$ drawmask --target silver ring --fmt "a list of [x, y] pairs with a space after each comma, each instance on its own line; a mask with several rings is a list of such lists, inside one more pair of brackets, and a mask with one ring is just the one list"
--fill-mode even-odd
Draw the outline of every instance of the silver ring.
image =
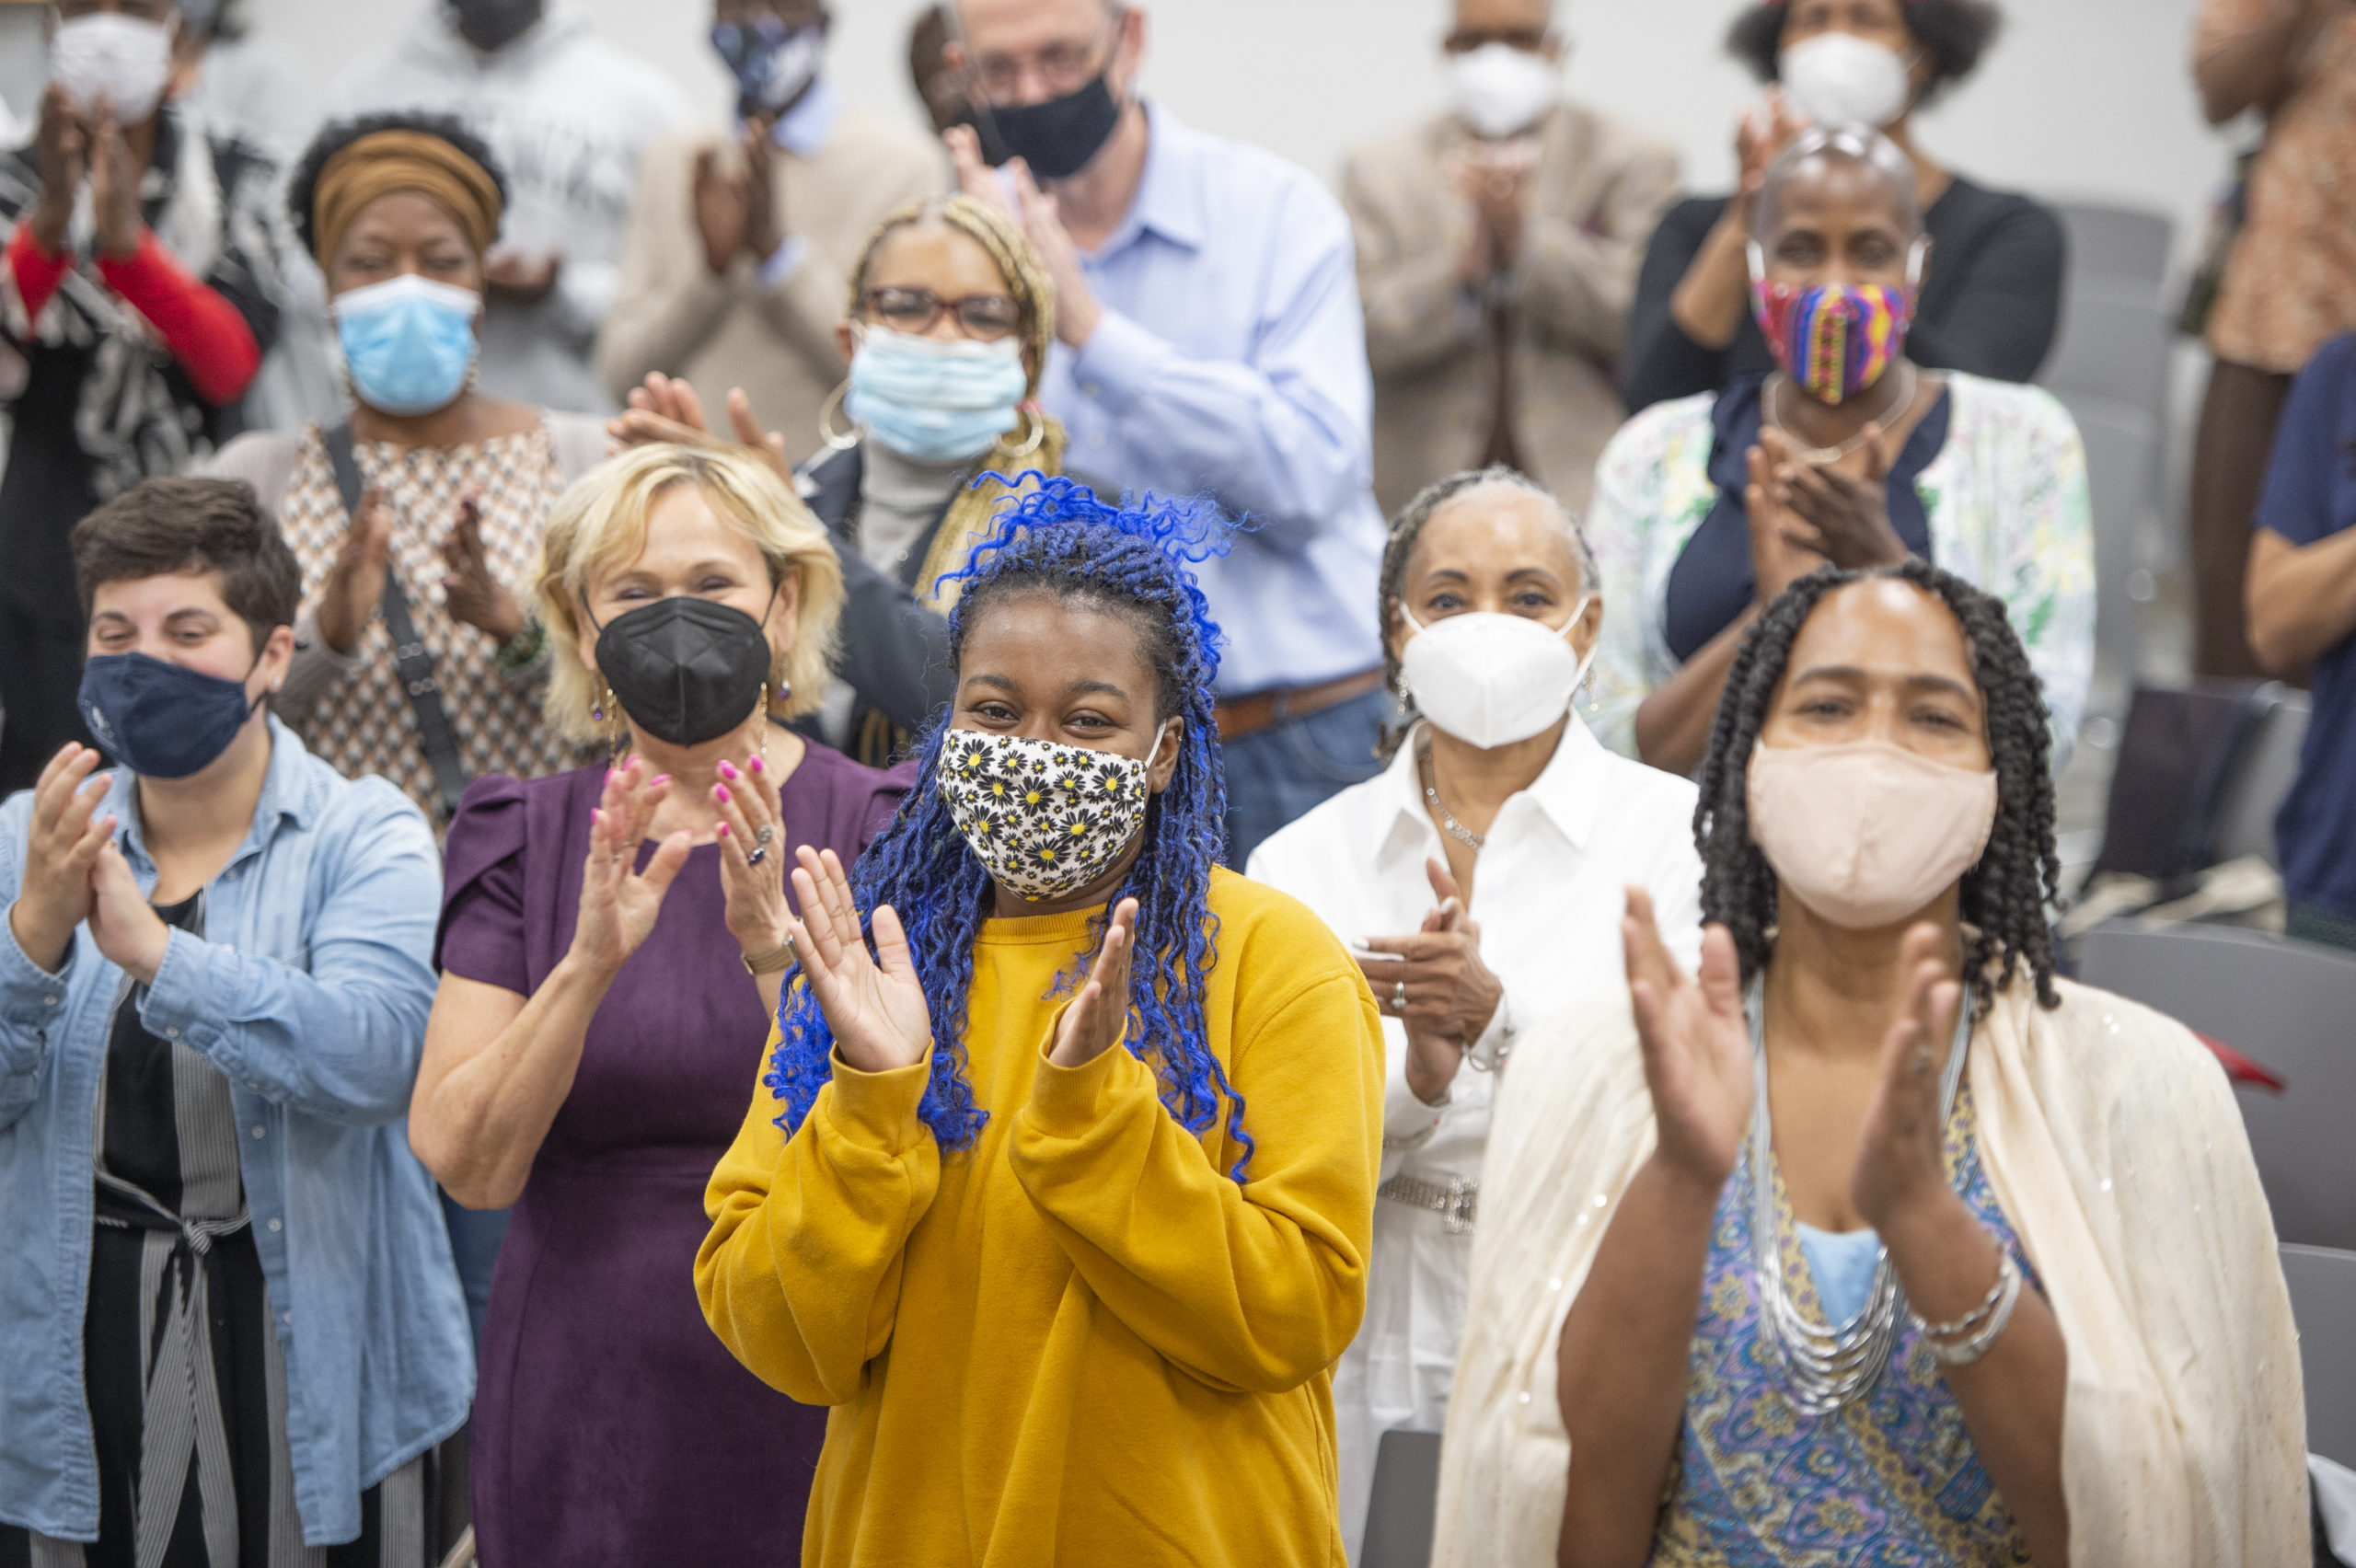
[[1392, 997], [1392, 1009], [1395, 1015], [1403, 1015], [1407, 1002], [1406, 990], [1403, 980], [1394, 983]]
[[611, 862], [618, 863], [625, 859], [628, 851], [616, 851], [611, 857]]
[[748, 866], [760, 864], [766, 858], [766, 848], [757, 847], [747, 854], [746, 862]]
[[755, 837], [756, 849], [765, 849], [774, 837], [775, 828], [773, 824], [765, 824], [757, 829]]

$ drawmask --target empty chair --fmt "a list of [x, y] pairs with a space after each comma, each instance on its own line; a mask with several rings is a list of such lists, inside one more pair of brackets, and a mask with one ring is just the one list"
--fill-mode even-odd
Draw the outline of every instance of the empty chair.
[[2140, 670], [2139, 579], [2159, 525], [2160, 448], [2157, 421], [2148, 412], [2104, 397], [2062, 393], [2076, 424], [2085, 451], [2096, 554], [2096, 683], [2090, 711], [2116, 713]]
[[2126, 921], [2099, 926], [2081, 940], [2080, 974], [2085, 981], [2142, 1003], [2250, 1055], [2288, 1080], [2288, 1090], [2278, 1096], [2245, 1092], [2238, 1096], [2258, 1169], [2282, 1241], [2356, 1251], [2356, 1138], [2349, 1136], [2356, 1098], [2356, 957], [2243, 929], [2194, 926], [2154, 929]]
[[2065, 202], [2050, 203], [2067, 235], [2069, 263], [2073, 276], [2115, 278], [2141, 282], [2155, 290], [2165, 283], [2173, 249], [2173, 221], [2164, 212], [2094, 202]]
[[2247, 742], [2221, 805], [2215, 850], [2221, 862], [2256, 854], [2279, 868], [2280, 859], [2274, 833], [2275, 817], [2297, 776], [2311, 709], [2307, 693], [2277, 686], [2270, 707]]
[[2281, 1259], [2299, 1335], [2310, 1451], [2356, 1469], [2356, 1252], [2292, 1244], [2281, 1247]]
[[2156, 292], [2073, 276], [2067, 290], [2058, 341], [2038, 379], [2040, 384], [2061, 395], [2095, 394], [2147, 412], [2156, 422], [2165, 421], [2175, 330], [2173, 313]]
[[1380, 1444], [1359, 1568], [1426, 1568], [1431, 1557], [1441, 1435], [1394, 1429], [1383, 1435]]

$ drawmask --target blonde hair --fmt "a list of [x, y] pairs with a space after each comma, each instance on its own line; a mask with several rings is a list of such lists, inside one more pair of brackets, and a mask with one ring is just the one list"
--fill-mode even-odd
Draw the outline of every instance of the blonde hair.
[[1029, 381], [1026, 397], [1035, 398], [1056, 333], [1055, 287], [1038, 253], [1014, 222], [996, 207], [962, 193], [930, 198], [903, 206], [885, 217], [869, 236], [852, 271], [848, 318], [859, 321], [874, 258], [885, 239], [900, 229], [934, 223], [959, 231], [975, 240], [996, 264], [1023, 316], [1017, 332], [1023, 344]]
[[549, 725], [568, 739], [587, 744], [606, 736], [592, 712], [603, 704], [602, 682], [582, 658], [578, 647], [588, 586], [595, 578], [629, 564], [645, 549], [655, 503], [676, 485], [695, 484], [713, 513], [756, 545], [768, 565], [773, 588], [791, 579], [798, 584], [798, 626], [792, 646], [772, 662], [771, 710], [790, 719], [817, 710], [826, 689], [844, 595], [840, 565], [826, 532], [791, 489], [765, 463], [732, 449], [650, 444], [611, 457], [576, 480], [557, 502], [543, 538], [535, 587], [537, 610], [551, 647], [550, 676], [543, 705]]

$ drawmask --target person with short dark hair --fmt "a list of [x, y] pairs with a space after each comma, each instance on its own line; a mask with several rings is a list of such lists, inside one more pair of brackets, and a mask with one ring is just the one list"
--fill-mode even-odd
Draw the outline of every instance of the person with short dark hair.
[[1890, 140], [1860, 126], [1802, 130], [1763, 171], [1756, 201], [1754, 328], [1771, 346], [1767, 371], [1738, 375], [1724, 389], [1658, 404], [1632, 418], [1604, 451], [1588, 527], [1615, 614], [1607, 621], [1595, 668], [1599, 733], [1608, 744], [1669, 771], [1689, 772], [1704, 755], [1726, 676], [1754, 617], [1791, 582], [1825, 561], [1854, 570], [1919, 557], [1943, 565], [2004, 600], [2041, 676], [2059, 756], [2073, 744], [2094, 665], [2095, 583], [2091, 515], [2083, 444], [2069, 412], [2046, 390], [1919, 364], [1912, 339], [1924, 269], [1937, 250], [1923, 226], [1913, 166]]
[[1855, 572], [1819, 568], [1772, 600], [1743, 641], [1697, 782], [1704, 938], [1697, 974], [1669, 954], [1643, 890], [1626, 895], [1624, 977], [1564, 1010], [1521, 1050], [1492, 1136], [1462, 1350], [1442, 1455], [1435, 1568], [1639, 1568], [1650, 1561], [1783, 1568], [1830, 1562], [2228, 1568], [2309, 1560], [2300, 1352], [2268, 1205], [2232, 1092], [2211, 1053], [2180, 1023], [2059, 975], [2050, 926], [2061, 895], [2049, 730], [2037, 674], [2000, 600], [1918, 559]]
[[245, 483], [179, 478], [143, 482], [77, 524], [71, 541], [89, 644], [78, 704], [107, 755], [72, 743], [0, 811], [0, 1241], [10, 1259], [0, 1312], [0, 1562], [199, 1564], [424, 1568], [431, 1449], [464, 1424], [474, 1384], [465, 1308], [432, 1183], [402, 1134], [434, 986], [429, 960], [440, 881], [434, 840], [416, 808], [384, 780], [341, 778], [266, 709], [291, 664], [300, 577], [294, 556]]
[[1747, 308], [1754, 277], [1746, 258], [1757, 236], [1754, 205], [1764, 169], [1799, 127], [1862, 123], [1891, 138], [1911, 163], [1925, 231], [1931, 237], [1912, 341], [1919, 363], [2004, 381], [2032, 380], [2055, 340], [2065, 270], [2064, 236], [2054, 213], [2028, 197], [1984, 189], [1935, 159], [1916, 142], [1911, 114], [1971, 75], [2000, 30], [2001, 13], [1992, 0], [1761, 0], [1739, 15], [1727, 36], [1727, 51], [1772, 87], [1763, 105], [1746, 114], [1736, 138], [1741, 178], [1732, 196], [1689, 199], [1671, 209], [1654, 236], [1640, 274], [1620, 368], [1624, 399], [1631, 414], [1662, 401], [1725, 387], [1740, 375], [1764, 373], [1773, 362]]
[[242, 429], [238, 408], [275, 336], [282, 302], [274, 167], [265, 152], [208, 126], [168, 92], [175, 0], [60, 0], [38, 127], [31, 143], [0, 156], [0, 409], [13, 421], [0, 490], [0, 790], [29, 787], [63, 743], [87, 740], [74, 706], [86, 630], [76, 613], [67, 536], [77, 518], [146, 478], [185, 472]]

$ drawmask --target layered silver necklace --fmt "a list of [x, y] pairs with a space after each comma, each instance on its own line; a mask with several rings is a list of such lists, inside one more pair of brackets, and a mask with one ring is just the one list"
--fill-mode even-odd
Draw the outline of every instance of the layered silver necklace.
[[[1885, 1245], [1877, 1248], [1875, 1270], [1864, 1309], [1847, 1324], [1835, 1328], [1806, 1309], [1794, 1297], [1785, 1273], [1773, 1175], [1773, 1135], [1764, 1034], [1763, 973], [1754, 977], [1745, 1000], [1754, 1055], [1754, 1103], [1748, 1156], [1752, 1261], [1762, 1332], [1784, 1373], [1785, 1397], [1795, 1408], [1814, 1418], [1835, 1412], [1869, 1392], [1885, 1368], [1907, 1307]], [[1941, 1080], [1941, 1127], [1950, 1120], [1971, 1034], [1972, 997], [1968, 986], [1959, 1001], [1957, 1027]]]

